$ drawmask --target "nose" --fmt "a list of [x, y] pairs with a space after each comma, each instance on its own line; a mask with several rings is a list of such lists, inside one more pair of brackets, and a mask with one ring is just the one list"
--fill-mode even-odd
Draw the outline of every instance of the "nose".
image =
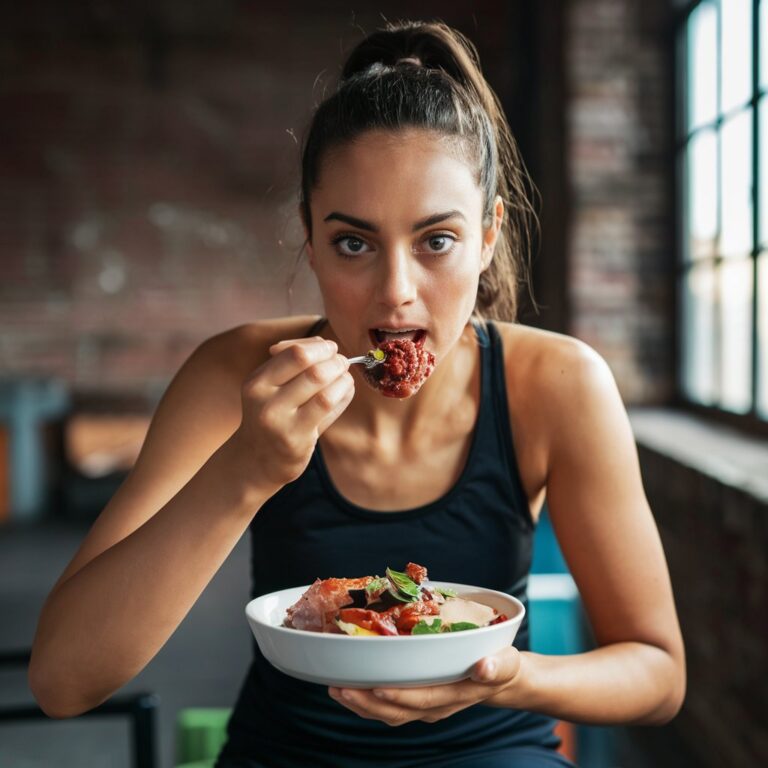
[[417, 298], [417, 279], [416, 272], [418, 267], [407, 248], [397, 247], [385, 252], [381, 260], [377, 276], [377, 285], [376, 298], [379, 303], [392, 307], [411, 303]]

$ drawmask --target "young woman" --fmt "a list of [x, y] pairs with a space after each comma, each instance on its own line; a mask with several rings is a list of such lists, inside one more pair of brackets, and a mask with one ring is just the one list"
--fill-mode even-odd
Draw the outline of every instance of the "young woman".
[[[304, 146], [301, 208], [307, 252], [324, 300], [324, 316], [262, 320], [215, 336], [202, 344], [177, 373], [157, 410], [138, 461], [58, 581], [41, 614], [30, 669], [30, 684], [43, 709], [55, 718], [75, 715], [96, 706], [139, 672], [171, 635], [246, 529], [251, 531], [253, 595], [309, 583], [318, 577], [361, 576], [414, 561], [428, 566], [431, 578], [506, 590], [524, 600], [534, 528], [544, 500], [595, 632], [597, 649], [576, 656], [548, 657], [529, 652], [527, 624], [512, 647], [478, 662], [470, 679], [454, 684], [403, 690], [338, 690], [293, 680], [271, 667], [257, 650], [229, 725], [229, 737], [218, 766], [552, 766], [568, 764], [556, 751], [552, 717], [588, 723], [664, 723], [677, 713], [685, 693], [684, 653], [662, 547], [642, 487], [632, 433], [612, 376], [599, 355], [575, 339], [515, 325], [516, 294], [525, 264], [529, 215], [525, 174], [498, 101], [483, 78], [471, 43], [443, 24], [394, 25], [363, 40], [346, 62], [338, 91], [317, 109]], [[434, 370], [402, 397], [390, 397], [346, 359], [394, 337], [415, 339], [422, 355], [434, 354]]]

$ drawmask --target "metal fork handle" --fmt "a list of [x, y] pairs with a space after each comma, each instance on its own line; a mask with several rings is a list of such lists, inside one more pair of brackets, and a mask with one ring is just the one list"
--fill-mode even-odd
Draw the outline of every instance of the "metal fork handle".
[[380, 360], [375, 358], [372, 354], [366, 354], [366, 355], [349, 358], [348, 359], [349, 364], [361, 363], [364, 364], [367, 369], [370, 369], [384, 362], [384, 359]]

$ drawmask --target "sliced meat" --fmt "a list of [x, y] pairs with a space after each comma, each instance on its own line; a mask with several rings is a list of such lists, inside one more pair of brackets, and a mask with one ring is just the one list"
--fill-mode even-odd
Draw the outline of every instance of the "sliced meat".
[[295, 604], [288, 608], [284, 624], [288, 627], [302, 630], [324, 632], [333, 627], [333, 620], [339, 609], [344, 606], [351, 605], [353, 601], [349, 593], [349, 589], [363, 589], [373, 579], [369, 576], [354, 579], [338, 578], [333, 578], [322, 580], [318, 579], [312, 584]]

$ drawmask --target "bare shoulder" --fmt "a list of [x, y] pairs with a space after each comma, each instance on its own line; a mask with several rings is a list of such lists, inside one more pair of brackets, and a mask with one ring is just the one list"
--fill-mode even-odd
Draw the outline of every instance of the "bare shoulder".
[[583, 341], [566, 335], [512, 323], [496, 322], [503, 342], [507, 385], [509, 393], [515, 401], [530, 404], [539, 400], [548, 400], [548, 407], [559, 404], [570, 405], [591, 394], [603, 392], [605, 387], [614, 388], [615, 383], [609, 366], [599, 353]]
[[510, 323], [497, 322], [504, 349], [505, 373], [510, 422], [526, 485], [532, 493], [545, 485], [555, 463], [567, 455], [570, 462], [576, 455], [588, 461], [595, 440], [599, 434], [603, 446], [616, 445], [617, 438], [626, 443], [629, 435], [628, 419], [612, 373], [606, 361], [590, 345], [570, 336]]

